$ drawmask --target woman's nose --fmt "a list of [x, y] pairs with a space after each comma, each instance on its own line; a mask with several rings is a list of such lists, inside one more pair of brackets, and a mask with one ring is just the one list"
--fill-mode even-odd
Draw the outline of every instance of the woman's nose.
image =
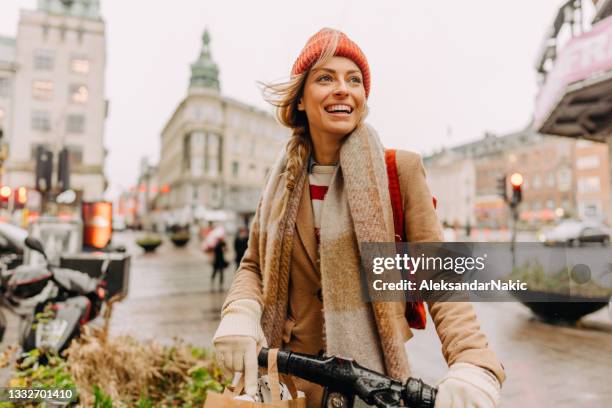
[[348, 94], [348, 87], [345, 81], [337, 81], [337, 83], [336, 87], [334, 91], [334, 94], [338, 96], [343, 96]]

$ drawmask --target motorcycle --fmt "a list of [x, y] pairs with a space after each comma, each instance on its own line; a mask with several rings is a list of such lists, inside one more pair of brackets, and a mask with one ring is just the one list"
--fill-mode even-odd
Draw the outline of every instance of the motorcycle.
[[[44, 265], [22, 265], [12, 269], [7, 269], [5, 260], [0, 259], [1, 270], [0, 275], [0, 301], [3, 306], [20, 317], [19, 341], [24, 352], [36, 349], [49, 353], [59, 353], [68, 347], [71, 341], [79, 335], [82, 327], [98, 317], [106, 300], [106, 278], [111, 259], [105, 259], [101, 267], [101, 275], [97, 278], [93, 278], [83, 272], [54, 266], [50, 264], [41, 242], [29, 236], [24, 240], [27, 247], [41, 254], [46, 262]], [[0, 333], [0, 341], [6, 326], [4, 317], [0, 311], [0, 324], [4, 325]]]
[[[437, 389], [426, 384], [421, 379], [409, 378], [405, 384], [361, 366], [353, 360], [338, 357], [318, 356], [279, 350], [277, 358], [277, 366], [279, 373], [295, 376], [325, 387], [322, 408], [353, 408], [356, 396], [367, 404], [382, 408], [406, 407], [415, 408], [434, 408]], [[268, 367], [268, 348], [261, 348], [258, 357], [258, 364], [262, 367]]]

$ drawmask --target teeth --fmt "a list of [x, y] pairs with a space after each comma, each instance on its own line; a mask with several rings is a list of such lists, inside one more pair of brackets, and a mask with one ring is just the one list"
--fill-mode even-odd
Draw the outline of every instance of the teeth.
[[333, 105], [326, 108], [326, 111], [329, 112], [346, 112], [350, 113], [352, 112], [352, 108], [350, 106], [346, 105], [339, 104], [337, 105]]

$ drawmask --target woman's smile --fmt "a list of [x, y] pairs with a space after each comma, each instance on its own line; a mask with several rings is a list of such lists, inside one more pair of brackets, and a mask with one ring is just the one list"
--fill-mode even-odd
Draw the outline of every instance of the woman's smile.
[[353, 131], [361, 119], [366, 101], [365, 91], [362, 74], [359, 68], [351, 59], [335, 56], [321, 66], [312, 70], [309, 74], [305, 85], [302, 99], [298, 105], [298, 109], [305, 112], [307, 116], [311, 138], [316, 146], [325, 140], [339, 142], [344, 137]]

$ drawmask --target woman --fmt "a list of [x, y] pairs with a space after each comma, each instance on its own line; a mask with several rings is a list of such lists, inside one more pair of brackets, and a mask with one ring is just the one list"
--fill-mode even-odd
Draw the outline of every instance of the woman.
[[225, 268], [229, 265], [225, 258], [226, 244], [224, 238], [220, 237], [215, 245], [213, 250], [214, 254], [213, 261], [213, 271], [211, 277], [211, 290], [214, 286], [215, 277], [219, 274], [219, 291], [223, 291], [224, 275]]
[[[213, 340], [217, 353], [229, 370], [245, 372], [246, 393], [256, 393], [257, 351], [262, 344], [312, 354], [321, 352], [355, 358], [362, 365], [404, 381], [411, 373], [403, 345], [412, 335], [405, 317], [405, 302], [367, 303], [361, 299], [358, 244], [362, 242], [394, 242], [393, 222], [383, 148], [375, 131], [363, 123], [367, 110], [366, 102], [370, 91], [370, 70], [364, 54], [344, 33], [330, 29], [323, 29], [310, 38], [295, 63], [288, 83], [270, 86], [279, 120], [293, 132], [283, 157], [278, 161], [267, 182], [252, 227], [247, 250], [222, 310], [222, 319]], [[442, 351], [451, 369], [439, 383], [438, 407], [496, 407], [504, 369], [490, 349], [470, 303], [429, 303], [429, 309], [442, 344]], [[397, 165], [405, 215], [407, 241], [438, 242], [442, 237], [419, 155], [407, 152], [397, 152]], [[319, 407], [323, 389], [313, 384], [296, 381], [299, 389], [306, 391], [309, 407]]]

